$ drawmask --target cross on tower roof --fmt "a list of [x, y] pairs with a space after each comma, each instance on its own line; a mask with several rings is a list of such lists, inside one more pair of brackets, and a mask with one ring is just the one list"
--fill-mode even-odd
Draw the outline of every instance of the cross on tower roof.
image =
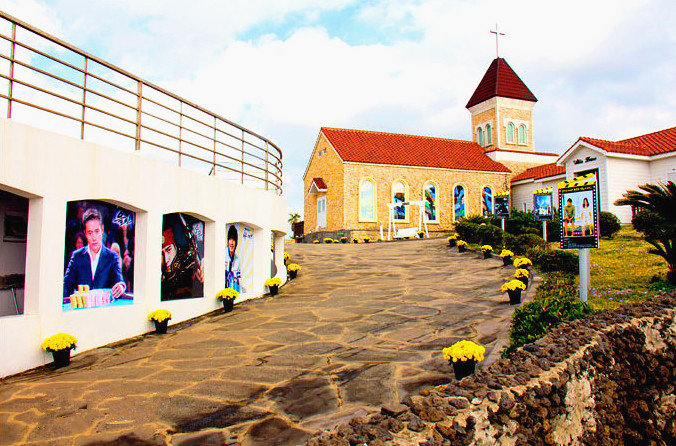
[[494, 34], [495, 34], [496, 42], [496, 58], [499, 58], [499, 54], [498, 41], [500, 35], [506, 35], [503, 33], [499, 32], [498, 28], [498, 24], [496, 23], [495, 31], [491, 30], [490, 32]]

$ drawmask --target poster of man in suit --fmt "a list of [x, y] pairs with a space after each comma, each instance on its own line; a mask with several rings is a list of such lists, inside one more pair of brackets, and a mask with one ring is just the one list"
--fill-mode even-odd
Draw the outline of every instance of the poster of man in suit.
[[133, 303], [134, 228], [135, 224], [135, 216], [134, 212], [106, 202], [94, 200], [68, 202], [66, 212], [66, 227], [62, 310], [66, 311], [75, 309], [117, 305], [127, 305]]

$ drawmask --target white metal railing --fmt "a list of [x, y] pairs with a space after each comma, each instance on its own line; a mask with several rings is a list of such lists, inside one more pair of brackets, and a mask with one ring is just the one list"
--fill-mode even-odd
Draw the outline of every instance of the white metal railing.
[[209, 174], [229, 178], [253, 186], [282, 193], [282, 152], [276, 145], [264, 137], [104, 61], [0, 11], [0, 100], [6, 103], [6, 117], [49, 128], [87, 140], [141, 153]]

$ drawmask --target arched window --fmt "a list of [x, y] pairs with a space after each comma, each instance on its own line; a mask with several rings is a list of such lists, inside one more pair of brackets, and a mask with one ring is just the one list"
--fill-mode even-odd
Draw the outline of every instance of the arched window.
[[487, 145], [492, 145], [492, 126], [489, 124], [487, 124], [486, 129], [486, 135]]
[[486, 217], [490, 216], [494, 211], [493, 205], [494, 205], [492, 188], [489, 186], [485, 186], [482, 190], [482, 216]]
[[429, 181], [424, 184], [423, 189], [423, 199], [425, 203], [425, 214], [428, 221], [433, 222], [438, 222], [437, 203], [437, 187], [435, 183], [431, 181]]
[[518, 143], [521, 144], [527, 144], [526, 133], [526, 126], [523, 124], [519, 126], [518, 131]]
[[453, 191], [454, 213], [454, 221], [456, 221], [460, 218], [464, 217], [466, 215], [465, 208], [465, 188], [461, 185], [456, 185]]
[[[392, 186], [392, 203], [401, 203], [407, 201], [407, 190], [406, 184], [402, 181], [395, 181]], [[393, 209], [395, 221], [407, 221], [407, 206], [397, 206]]]
[[483, 130], [480, 126], [477, 130], [477, 141], [479, 145], [483, 147], [484, 145]]
[[507, 126], [507, 142], [510, 143], [514, 143], [514, 138], [515, 128], [514, 124], [510, 122]]
[[359, 193], [359, 221], [376, 221], [375, 214], [375, 185], [373, 181], [369, 179], [364, 179], [360, 182]]

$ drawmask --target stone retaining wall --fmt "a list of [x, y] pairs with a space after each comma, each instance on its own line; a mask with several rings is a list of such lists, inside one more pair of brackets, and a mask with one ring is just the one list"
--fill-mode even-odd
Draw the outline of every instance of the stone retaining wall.
[[661, 445], [676, 444], [676, 292], [641, 304], [629, 305], [585, 319], [562, 325], [540, 340], [519, 350], [509, 359], [500, 359], [484, 370], [459, 382], [429, 388], [395, 406], [382, 408], [381, 413], [353, 419], [349, 424], [316, 434], [306, 444], [310, 446], [348, 445], [496, 445], [566, 445], [570, 444], [629, 445]]

